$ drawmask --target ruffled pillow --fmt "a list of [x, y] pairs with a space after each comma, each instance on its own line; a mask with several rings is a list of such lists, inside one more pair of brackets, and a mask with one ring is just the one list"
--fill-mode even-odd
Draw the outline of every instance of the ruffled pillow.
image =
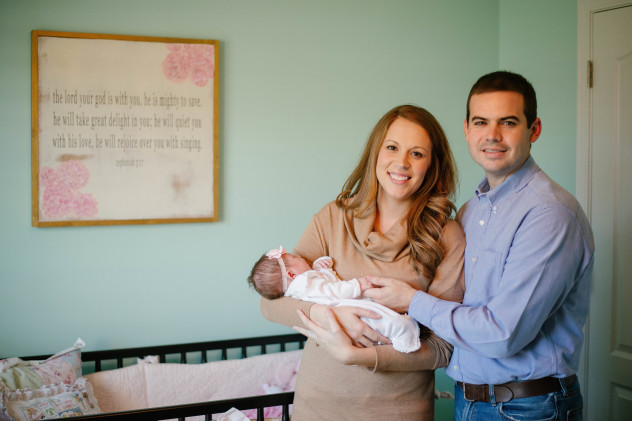
[[75, 381], [82, 376], [81, 361], [81, 350], [86, 344], [79, 338], [71, 348], [59, 352], [45, 360], [31, 361], [25, 361], [19, 358], [11, 358], [0, 360], [0, 391], [23, 389], [35, 390], [43, 386], [57, 383], [74, 384]]

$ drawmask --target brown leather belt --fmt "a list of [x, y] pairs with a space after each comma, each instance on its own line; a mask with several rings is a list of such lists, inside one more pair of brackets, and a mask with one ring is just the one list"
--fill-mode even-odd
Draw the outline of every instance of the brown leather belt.
[[[573, 375], [562, 379], [552, 377], [540, 378], [540, 379], [494, 385], [494, 390], [495, 402], [504, 403], [516, 398], [522, 398], [546, 394], [562, 390], [560, 380], [566, 387], [577, 380], [577, 376]], [[490, 402], [489, 385], [485, 384], [480, 385], [458, 382], [464, 393], [464, 397], [467, 401]]]

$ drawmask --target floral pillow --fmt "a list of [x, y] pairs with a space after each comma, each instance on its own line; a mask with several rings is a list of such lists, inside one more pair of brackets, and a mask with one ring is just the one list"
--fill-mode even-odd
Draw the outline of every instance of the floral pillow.
[[16, 421], [28, 421], [97, 414], [102, 413], [93, 394], [90, 384], [86, 382], [86, 378], [80, 378], [71, 385], [63, 383], [42, 386], [41, 388], [34, 390], [25, 389], [0, 392], [4, 394], [4, 400], [6, 407], [5, 415], [7, 415]]
[[57, 353], [46, 360], [32, 361], [25, 361], [19, 358], [11, 358], [0, 360], [0, 391], [6, 391], [20, 389], [29, 389], [34, 390], [46, 385], [61, 383], [72, 385], [76, 380], [82, 376], [81, 363], [81, 349], [86, 345], [81, 339], [77, 339], [76, 343], [70, 348]]

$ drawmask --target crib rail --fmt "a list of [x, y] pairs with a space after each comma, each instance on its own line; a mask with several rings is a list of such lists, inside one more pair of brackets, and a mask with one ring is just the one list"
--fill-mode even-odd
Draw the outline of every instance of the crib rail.
[[107, 413], [75, 417], [71, 419], [78, 421], [101, 421], [105, 420], [120, 421], [155, 421], [171, 419], [177, 419], [183, 421], [188, 417], [205, 416], [205, 420], [210, 421], [213, 414], [221, 414], [233, 408], [241, 410], [257, 409], [257, 421], [264, 421], [264, 407], [282, 406], [282, 421], [290, 421], [289, 412], [289, 405], [293, 403], [294, 391], [276, 394], [239, 398], [200, 403], [145, 409], [114, 413]]
[[[302, 349], [306, 340], [305, 336], [298, 334], [284, 334], [282, 335], [266, 336], [202, 342], [181, 344], [166, 345], [82, 352], [81, 357], [85, 372], [96, 372], [105, 369], [121, 368], [136, 363], [136, 358], [142, 358], [149, 355], [158, 355], [161, 363], [165, 363], [168, 359], [175, 356], [176, 361], [170, 360], [169, 362], [189, 363], [194, 357], [196, 363], [204, 363], [209, 362], [208, 356], [211, 351], [219, 351], [219, 357], [212, 360], [226, 360], [231, 358], [240, 358], [272, 352], [285, 352], [289, 344], [297, 344], [297, 349]], [[24, 357], [25, 360], [42, 360], [48, 358], [50, 355]], [[114, 366], [103, 367], [105, 362], [113, 362]], [[238, 351], [237, 356], [230, 356], [229, 351]]]

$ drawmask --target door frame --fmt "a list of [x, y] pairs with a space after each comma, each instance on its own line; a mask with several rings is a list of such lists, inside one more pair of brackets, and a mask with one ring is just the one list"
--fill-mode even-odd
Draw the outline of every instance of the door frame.
[[591, 119], [592, 91], [588, 87], [588, 68], [587, 64], [592, 58], [592, 18], [595, 13], [632, 4], [632, 0], [578, 0], [578, 45], [577, 66], [578, 70], [577, 87], [577, 139], [576, 162], [576, 196], [590, 219], [591, 215], [591, 182], [592, 158], [590, 153], [592, 146], [592, 141], [590, 130], [592, 123]]
[[[577, 67], [578, 71], [577, 84], [577, 131], [576, 154], [576, 197], [588, 216], [589, 221], [592, 221], [592, 153], [593, 140], [591, 135], [592, 121], [592, 90], [588, 86], [588, 62], [592, 60], [593, 55], [592, 36], [592, 20], [595, 13], [626, 6], [632, 5], [632, 0], [578, 0], [577, 14], [578, 18]], [[588, 390], [587, 386], [588, 382], [587, 377], [589, 361], [590, 314], [584, 329], [585, 335], [579, 370], [581, 382], [581, 389], [584, 394], [584, 418], [587, 412], [586, 406], [588, 402], [587, 395]]]

